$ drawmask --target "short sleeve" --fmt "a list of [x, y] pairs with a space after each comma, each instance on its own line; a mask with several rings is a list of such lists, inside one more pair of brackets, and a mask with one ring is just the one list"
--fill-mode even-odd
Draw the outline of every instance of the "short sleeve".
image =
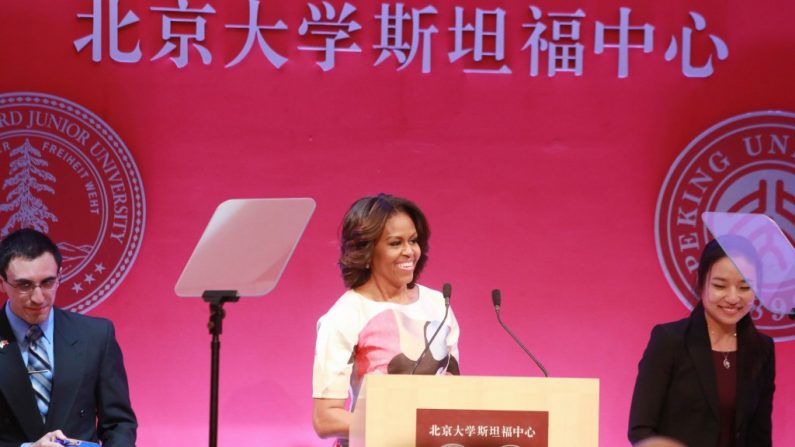
[[313, 372], [313, 398], [323, 398], [344, 399], [348, 397], [353, 366], [352, 356], [356, 343], [355, 325], [348, 322], [342, 321], [343, 313], [339, 312], [331, 312], [318, 319]]

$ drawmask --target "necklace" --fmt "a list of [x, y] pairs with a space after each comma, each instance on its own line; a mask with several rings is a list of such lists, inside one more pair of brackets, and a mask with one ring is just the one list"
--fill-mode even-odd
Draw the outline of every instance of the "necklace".
[[[708, 326], [708, 330], [710, 337], [710, 341], [713, 349], [717, 350], [719, 345], [725, 345], [725, 343], [720, 343], [717, 334], [713, 329]], [[737, 332], [735, 331], [730, 334], [726, 334], [734, 340], [736, 340], [737, 336]], [[733, 344], [736, 344], [737, 341], [733, 341]]]
[[[731, 363], [728, 358], [731, 351], [721, 351], [723, 356], [723, 360], [722, 365], [727, 370], [731, 368]], [[716, 338], [716, 332], [708, 326], [708, 333], [709, 331], [711, 341]], [[736, 331], [731, 333], [731, 337], [733, 337], [735, 341], [737, 336]], [[717, 339], [713, 345], [713, 349], [718, 346]], [[736, 340], [735, 343], [736, 345]]]

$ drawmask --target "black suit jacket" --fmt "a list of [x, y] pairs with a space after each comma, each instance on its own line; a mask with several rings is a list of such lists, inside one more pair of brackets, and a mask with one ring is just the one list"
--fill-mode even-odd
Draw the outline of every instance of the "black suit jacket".
[[[655, 435], [667, 436], [678, 440], [690, 447], [712, 447], [717, 445], [719, 433], [719, 399], [710, 343], [703, 306], [699, 303], [688, 318], [674, 322], [655, 326], [648, 345], [641, 360], [631, 404], [629, 423], [629, 440], [634, 443]], [[748, 315], [737, 325], [737, 391], [734, 430], [736, 447], [764, 447], [772, 445], [771, 420], [775, 367], [773, 342], [769, 337], [757, 332]]]
[[137, 423], [130, 403], [127, 379], [120, 348], [116, 340], [113, 325], [109, 320], [84, 316], [54, 308], [54, 350], [55, 362], [51, 402], [46, 422], [42, 421], [18, 344], [11, 329], [4, 309], [0, 307], [0, 344], [6, 345], [0, 349], [0, 447], [19, 447], [22, 442], [34, 442], [49, 431], [61, 429], [67, 436], [78, 439], [102, 442], [104, 447], [135, 447]]

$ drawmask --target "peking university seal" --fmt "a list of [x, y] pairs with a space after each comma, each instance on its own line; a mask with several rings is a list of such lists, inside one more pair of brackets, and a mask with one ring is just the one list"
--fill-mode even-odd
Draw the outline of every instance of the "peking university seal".
[[84, 313], [101, 303], [119, 286], [135, 261], [143, 238], [145, 221], [145, 199], [142, 181], [134, 159], [122, 140], [101, 118], [83, 107], [68, 100], [47, 94], [30, 92], [0, 93], [0, 227], [0, 235], [4, 236], [18, 228], [33, 228], [48, 234], [58, 246], [63, 255], [61, 278], [58, 294], [58, 306], [68, 310]]
[[[757, 213], [770, 216], [783, 231], [791, 244], [795, 238], [795, 114], [781, 111], [761, 111], [736, 116], [716, 124], [699, 135], [681, 152], [669, 170], [658, 197], [655, 219], [655, 236], [658, 257], [668, 282], [682, 303], [691, 310], [699, 299], [694, 290], [700, 254], [705, 244], [713, 237], [700, 217], [703, 212]], [[768, 307], [755, 302], [750, 313], [757, 328], [779, 341], [795, 339], [795, 322], [785, 316], [792, 307], [795, 294], [795, 280], [787, 281]]]

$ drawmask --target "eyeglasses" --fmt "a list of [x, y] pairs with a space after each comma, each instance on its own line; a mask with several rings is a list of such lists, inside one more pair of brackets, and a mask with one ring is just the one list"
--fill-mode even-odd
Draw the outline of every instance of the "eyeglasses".
[[32, 282], [26, 281], [19, 282], [15, 284], [6, 280], [5, 282], [10, 286], [18, 291], [20, 295], [28, 295], [33, 293], [36, 288], [40, 288], [44, 292], [48, 292], [58, 286], [60, 278], [58, 277], [54, 277], [52, 278], [48, 278], [37, 284]]

